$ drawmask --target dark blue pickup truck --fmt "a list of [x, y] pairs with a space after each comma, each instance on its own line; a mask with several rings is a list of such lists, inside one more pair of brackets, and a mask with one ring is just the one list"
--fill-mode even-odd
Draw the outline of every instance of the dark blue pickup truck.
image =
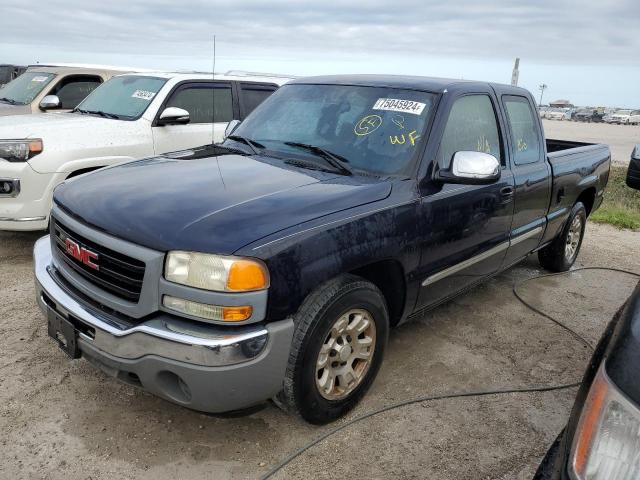
[[71, 358], [83, 357], [111, 375], [186, 407], [211, 412], [239, 409], [273, 398], [277, 404], [316, 424], [331, 421], [351, 409], [371, 385], [382, 362], [389, 329], [414, 317], [537, 252], [542, 266], [555, 271], [568, 270], [578, 255], [588, 215], [600, 205], [609, 174], [610, 154], [607, 146], [545, 139], [534, 101], [527, 90], [482, 82], [399, 76], [333, 76], [299, 79], [281, 88], [232, 131], [223, 143], [115, 166], [66, 182], [55, 190], [49, 236], [38, 241], [34, 251], [38, 302], [47, 316], [50, 334]]

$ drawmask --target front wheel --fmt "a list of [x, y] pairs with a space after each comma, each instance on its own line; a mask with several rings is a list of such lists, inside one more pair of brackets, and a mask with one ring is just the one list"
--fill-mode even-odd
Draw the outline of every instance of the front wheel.
[[351, 275], [341, 275], [320, 287], [307, 298], [294, 318], [296, 327], [282, 391], [278, 395], [275, 400], [277, 404], [285, 409], [299, 414], [310, 423], [323, 424], [335, 420], [353, 408], [366, 392], [375, 378], [381, 364], [388, 337], [389, 323], [387, 307], [384, 297], [376, 286], [362, 278]]
[[559, 236], [550, 244], [539, 251], [538, 254], [539, 261], [542, 267], [553, 272], [561, 272], [569, 270], [577, 258], [582, 242], [584, 235], [586, 223], [586, 210], [584, 206], [581, 202], [577, 202], [572, 209], [566, 224]]

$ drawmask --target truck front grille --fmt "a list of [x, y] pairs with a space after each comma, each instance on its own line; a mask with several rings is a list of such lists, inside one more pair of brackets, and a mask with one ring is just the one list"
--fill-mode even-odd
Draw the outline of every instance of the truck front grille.
[[52, 238], [59, 255], [72, 270], [88, 281], [96, 285], [102, 289], [122, 299], [132, 302], [138, 302], [142, 287], [146, 263], [114, 251], [85, 238], [59, 223], [56, 219], [52, 218]]

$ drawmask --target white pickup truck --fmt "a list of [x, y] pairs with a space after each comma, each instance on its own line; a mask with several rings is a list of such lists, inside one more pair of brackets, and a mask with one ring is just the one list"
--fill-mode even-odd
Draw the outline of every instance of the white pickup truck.
[[209, 73], [157, 73], [147, 72], [115, 76], [96, 89], [70, 113], [0, 117], [0, 230], [41, 230], [47, 227], [54, 188], [66, 179], [106, 166], [169, 152], [222, 141], [227, 123], [234, 119], [241, 120], [289, 78], [277, 76], [238, 73], [213, 76]]

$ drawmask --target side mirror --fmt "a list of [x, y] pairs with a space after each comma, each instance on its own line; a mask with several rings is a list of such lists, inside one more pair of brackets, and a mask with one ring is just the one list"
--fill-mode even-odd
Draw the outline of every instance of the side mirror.
[[57, 95], [47, 95], [40, 101], [39, 108], [44, 111], [54, 109], [61, 108], [61, 101]]
[[635, 147], [635, 148], [632, 154], [630, 162], [628, 169], [626, 180], [627, 186], [633, 189], [640, 190], [640, 144]]
[[176, 107], [167, 107], [161, 114], [159, 118], [157, 123], [162, 126], [167, 125], [182, 125], [190, 123], [190, 116], [189, 112], [183, 109]]
[[495, 182], [500, 179], [501, 173], [501, 165], [497, 158], [493, 155], [481, 152], [471, 151], [459, 151], [454, 154], [452, 160], [450, 169], [438, 171], [435, 178], [445, 183], [470, 184], [468, 185], [483, 184], [490, 184]]
[[235, 129], [240, 125], [241, 121], [236, 119], [232, 119], [227, 125], [225, 129], [224, 135], [224, 139], [225, 139], [232, 134]]

